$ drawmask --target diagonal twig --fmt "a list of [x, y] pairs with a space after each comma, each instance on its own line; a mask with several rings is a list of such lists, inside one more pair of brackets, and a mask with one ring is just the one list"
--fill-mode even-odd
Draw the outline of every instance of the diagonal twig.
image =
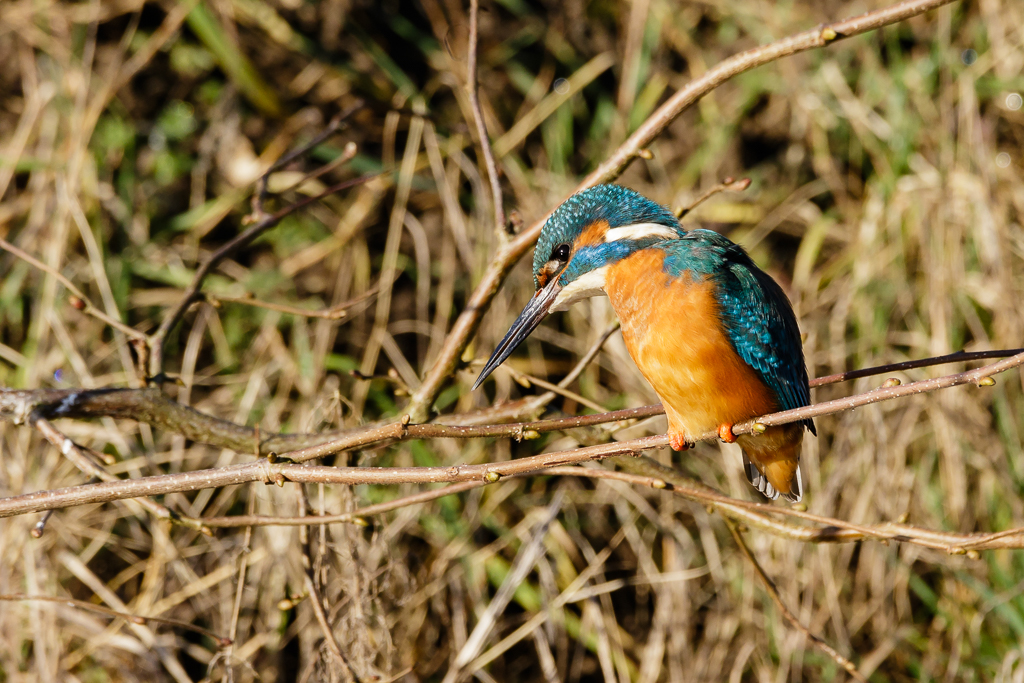
[[[360, 683], [359, 678], [352, 669], [335, 636], [325, 609], [317, 583], [310, 548], [309, 526], [300, 526], [300, 542], [302, 550], [302, 558], [304, 585], [309, 597], [308, 601], [313, 609], [315, 618], [323, 633], [326, 645], [338, 664], [347, 682]], [[296, 488], [299, 516], [304, 516], [308, 507], [308, 502], [303, 485]]]
[[726, 523], [733, 537], [745, 558], [750, 562], [772, 600], [788, 622], [841, 667], [855, 680], [867, 683], [867, 679], [859, 672], [854, 664], [838, 652], [822, 638], [813, 633], [805, 626], [799, 620], [787, 607], [778, 592], [777, 588], [755, 557], [743, 538], [735, 523], [727, 519]]
[[75, 297], [70, 301], [74, 307], [134, 339], [139, 340], [145, 340], [145, 334], [114, 318], [98, 307], [75, 285], [64, 275], [4, 239], [0, 238], [0, 247], [34, 267], [52, 276], [60, 282]]
[[168, 334], [177, 324], [194, 301], [198, 300], [203, 283], [206, 278], [221, 261], [235, 251], [250, 243], [263, 233], [277, 225], [281, 220], [297, 211], [326, 197], [376, 178], [380, 174], [373, 174], [340, 182], [311, 197], [307, 197], [277, 212], [263, 217], [214, 252], [197, 270], [192, 281], [178, 302], [165, 316], [157, 330], [147, 338], [150, 349], [149, 373], [152, 378], [161, 374], [163, 365], [163, 344]]
[[455, 683], [464, 667], [476, 658], [485, 644], [485, 640], [496, 624], [497, 618], [505, 609], [516, 591], [534, 567], [544, 551], [543, 542], [549, 527], [561, 508], [565, 491], [558, 489], [540, 521], [533, 527], [530, 540], [521, 547], [512, 565], [501, 584], [497, 592], [479, 618], [471, 634], [457, 655], [451, 667], [443, 679], [443, 683]]
[[720, 183], [716, 184], [707, 190], [691, 202], [678, 208], [674, 212], [677, 218], [681, 219], [695, 208], [713, 196], [722, 192], [728, 191], [739, 192], [745, 190], [750, 186], [751, 181], [748, 177], [737, 181], [730, 177], [725, 179]]
[[33, 601], [54, 603], [101, 614], [113, 618], [120, 618], [131, 624], [140, 625], [145, 625], [149, 623], [162, 624], [189, 631], [210, 638], [220, 647], [225, 647], [231, 644], [230, 639], [193, 623], [175, 619], [152, 616], [144, 616], [116, 610], [105, 606], [67, 597], [15, 593], [13, 594], [0, 594], [0, 601], [9, 602]]

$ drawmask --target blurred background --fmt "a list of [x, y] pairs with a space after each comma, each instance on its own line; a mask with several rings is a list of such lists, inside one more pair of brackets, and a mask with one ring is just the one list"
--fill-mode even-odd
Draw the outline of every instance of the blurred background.
[[[270, 432], [340, 429], [399, 415], [497, 247], [492, 204], [464, 92], [469, 17], [461, 0], [385, 1], [347, 0], [5, 0], [0, 15], [0, 235], [69, 277], [107, 312], [151, 332], [206, 257], [242, 229], [254, 182], [280, 155], [317, 135], [337, 113], [364, 102], [338, 134], [269, 177], [268, 209], [278, 209], [346, 178], [379, 175], [290, 217], [219, 266], [167, 345], [168, 393], [199, 410]], [[675, 208], [728, 176], [753, 180], [746, 192], [718, 194], [686, 217], [743, 245], [786, 288], [800, 319], [811, 376], [951, 352], [1020, 347], [1024, 338], [1024, 2], [973, 0], [742, 74], [685, 112], [618, 181]], [[607, 547], [612, 555], [586, 580], [591, 594], [552, 610], [542, 628], [512, 642], [475, 676], [479, 681], [818, 681], [847, 676], [782, 619], [716, 513], [663, 492], [634, 489], [620, 482], [535, 477], [511, 480], [374, 518], [368, 528], [338, 523], [312, 532], [315, 568], [336, 638], [362, 681], [441, 681], [558, 490], [564, 495], [537, 562], [489, 633], [483, 652], [547, 607]], [[38, 541], [28, 534], [38, 516], [0, 520], [0, 592], [56, 595], [196, 623], [237, 641], [227, 654], [208, 638], [161, 624], [135, 628], [90, 612], [38, 602], [0, 602], [0, 681], [342, 680], [306, 600], [280, 601], [303, 592], [297, 528], [220, 529], [213, 538], [155, 520], [130, 503], [58, 511]], [[672, 92], [731, 54], [888, 4], [882, 1], [484, 0], [480, 13], [479, 97], [501, 170], [506, 207], [530, 225], [555, 206]], [[802, 544], [752, 530], [748, 542], [796, 616], [875, 681], [1024, 680], [1024, 553], [1002, 550], [968, 558], [896, 543]], [[1024, 401], [1019, 370], [986, 389], [962, 387], [822, 418], [804, 450], [805, 501], [812, 512], [866, 524], [897, 520], [958, 533], [1024, 527]], [[132, 385], [133, 357], [124, 337], [73, 307], [57, 280], [0, 251], [0, 385], [18, 388]], [[476, 372], [533, 291], [528, 263], [520, 263], [499, 293], [459, 371], [433, 405], [434, 415], [452, 415], [542, 393], [525, 376], [557, 383], [615, 320], [607, 300], [594, 300], [546, 322], [482, 391], [469, 391]], [[74, 440], [117, 458], [109, 471], [132, 477], [220, 466], [252, 459], [127, 420], [57, 423]], [[531, 440], [417, 441], [329, 458], [327, 464], [424, 465], [488, 462], [609, 439], [607, 432], [580, 430]], [[657, 402], [615, 333], [570, 389], [542, 409], [545, 415], [572, 415]], [[0, 496], [81, 484], [86, 478], [29, 429], [0, 422]], [[296, 514], [295, 491], [260, 484], [166, 496], [163, 504], [186, 515]], [[741, 499], [754, 500], [735, 446], [704, 444], [674, 460], [689, 475]], [[411, 493], [422, 487], [308, 487], [313, 508], [335, 513]], [[246, 297], [313, 311], [356, 299], [340, 321], [253, 307]], [[815, 390], [816, 402], [877, 387], [877, 377]], [[615, 439], [664, 432], [660, 417], [617, 432]], [[906, 381], [962, 370], [946, 366], [895, 374]], [[333, 167], [312, 181], [303, 174], [325, 164]]]

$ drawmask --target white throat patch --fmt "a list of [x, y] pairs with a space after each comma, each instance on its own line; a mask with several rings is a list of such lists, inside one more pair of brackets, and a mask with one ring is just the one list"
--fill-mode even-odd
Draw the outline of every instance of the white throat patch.
[[561, 289], [549, 310], [553, 312], [565, 310], [574, 303], [587, 298], [605, 294], [604, 288], [607, 270], [608, 266], [602, 266], [583, 275]]
[[634, 240], [654, 237], [666, 239], [675, 239], [679, 237], [678, 231], [663, 225], [652, 223], [641, 223], [608, 229], [605, 235], [605, 243], [626, 239]]

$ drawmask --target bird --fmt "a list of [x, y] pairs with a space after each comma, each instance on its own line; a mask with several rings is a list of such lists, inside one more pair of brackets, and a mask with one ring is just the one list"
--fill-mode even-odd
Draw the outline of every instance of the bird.
[[743, 471], [753, 487], [768, 498], [799, 502], [804, 492], [799, 464], [804, 430], [817, 434], [812, 419], [767, 428], [762, 434], [733, 435], [732, 426], [747, 419], [809, 405], [809, 384], [798, 323], [791, 304], [779, 284], [756, 265], [741, 247], [715, 231], [703, 229], [684, 230], [673, 212], [629, 188], [616, 185], [596, 185], [572, 195], [547, 218], [536, 244], [533, 261], [535, 293], [496, 348], [474, 384], [474, 391], [520, 345], [547, 315], [593, 296], [607, 295], [619, 321], [628, 353], [661, 400], [667, 416], [670, 445], [676, 451], [686, 450], [702, 435], [714, 429], [724, 442], [737, 442], [743, 454]]

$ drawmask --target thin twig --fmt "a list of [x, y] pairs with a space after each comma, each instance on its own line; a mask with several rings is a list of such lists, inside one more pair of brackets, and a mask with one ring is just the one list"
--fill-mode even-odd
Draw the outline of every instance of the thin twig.
[[114, 318], [98, 307], [76, 286], [62, 274], [4, 239], [0, 238], [0, 247], [36, 268], [54, 277], [76, 297], [70, 301], [74, 307], [134, 339], [139, 340], [146, 340], [145, 334]]
[[242, 526], [300, 526], [344, 523], [365, 524], [365, 518], [417, 504], [425, 503], [444, 497], [488, 485], [483, 481], [467, 481], [421, 492], [386, 502], [363, 507], [348, 513], [329, 515], [286, 517], [255, 515], [244, 515], [202, 518], [198, 521], [211, 528], [228, 528]]
[[809, 385], [813, 388], [820, 386], [872, 376], [951, 363], [1009, 357], [1024, 353], [1024, 348], [1015, 348], [972, 352], [960, 351], [946, 355], [906, 361], [819, 377], [811, 380]]
[[[30, 423], [39, 431], [48, 442], [56, 448], [81, 471], [91, 477], [88, 485], [99, 481], [110, 482], [124, 481], [110, 473], [81, 447], [54, 427], [46, 418], [36, 415], [30, 418]], [[137, 497], [138, 504], [157, 519], [163, 519], [200, 532], [208, 536], [212, 536], [212, 531], [203, 525], [201, 521], [181, 517], [163, 505], [145, 497]], [[32, 535], [37, 538], [41, 536], [47, 520], [43, 518], [32, 530]]]
[[555, 494], [541, 518], [534, 526], [530, 535], [530, 540], [522, 545], [498, 589], [485, 610], [478, 617], [477, 622], [469, 637], [457, 654], [441, 683], [454, 683], [460, 678], [463, 668], [478, 656], [486, 643], [486, 639], [497, 623], [497, 619], [504, 611], [516, 591], [532, 570], [544, 552], [543, 542], [551, 523], [557, 516], [561, 508], [564, 492], [561, 488]]
[[204, 295], [207, 301], [216, 307], [223, 303], [231, 303], [251, 306], [302, 317], [332, 320], [339, 320], [347, 316], [350, 309], [372, 301], [379, 289], [379, 283], [361, 295], [349, 300], [324, 309], [308, 309], [290, 305], [263, 301], [250, 297], [229, 297], [215, 296], [208, 293]]
[[750, 186], [751, 181], [748, 177], [737, 181], [730, 177], [725, 179], [720, 183], [716, 184], [703, 193], [690, 203], [679, 207], [675, 211], [676, 216], [680, 219], [709, 198], [719, 193], [726, 191], [733, 191], [737, 192], [745, 190]]
[[520, 372], [509, 366], [506, 366], [506, 371], [509, 372], [517, 383], [526, 388], [532, 386], [536, 386], [578, 403], [597, 412], [607, 412], [603, 406], [557, 384], [552, 383], [529, 374]]
[[161, 374], [163, 365], [163, 344], [168, 334], [182, 318], [192, 303], [198, 299], [204, 280], [222, 260], [235, 251], [250, 243], [263, 233], [277, 225], [281, 220], [297, 211], [326, 197], [376, 178], [380, 174], [373, 174], [340, 182], [311, 197], [307, 197], [275, 213], [263, 217], [234, 238], [219, 248], [197, 269], [192, 281], [178, 302], [165, 316], [157, 330], [147, 338], [151, 352], [149, 372], [152, 378]]
[[478, 55], [478, 24], [479, 0], [470, 0], [467, 78], [466, 86], [474, 121], [490, 183], [494, 211], [495, 229], [501, 239], [505, 240], [507, 226], [498, 171], [479, 101], [477, 77]]
[[[263, 205], [267, 192], [267, 182], [271, 173], [281, 168], [307, 153], [338, 132], [349, 117], [364, 106], [363, 100], [357, 99], [352, 105], [332, 118], [325, 129], [312, 138], [308, 143], [287, 153], [275, 162], [261, 176], [257, 182], [256, 190], [253, 195], [251, 221], [259, 220], [265, 216]], [[338, 165], [351, 159], [355, 153], [354, 146], [351, 150], [346, 145], [346, 150], [339, 158], [314, 172], [316, 174], [305, 178], [299, 183], [327, 172]]]
[[787, 621], [844, 670], [855, 680], [867, 683], [867, 679], [858, 671], [856, 665], [839, 653], [830, 645], [803, 625], [784, 603], [774, 583], [758, 562], [744, 540], [735, 523], [727, 519], [726, 523], [735, 541], [743, 554], [751, 564], [761, 580], [767, 592]]
[[[299, 188], [306, 183], [330, 172], [350, 161], [356, 156], [358, 148], [355, 142], [349, 141], [345, 146], [342, 152], [338, 157], [326, 164], [304, 174], [294, 182], [284, 188], [275, 188], [275, 194], [282, 194]], [[261, 177], [261, 181], [264, 195], [259, 204], [254, 204], [253, 213], [248, 217], [250, 222], [256, 220], [256, 216], [265, 215], [264, 213], [256, 213], [263, 211], [262, 199], [265, 199], [265, 195], [268, 191], [266, 186], [269, 181], [270, 171]]]
[[225, 647], [231, 644], [230, 638], [218, 635], [214, 632], [189, 622], [174, 619], [151, 616], [144, 616], [120, 611], [89, 602], [70, 598], [40, 595], [16, 594], [0, 594], [0, 601], [34, 601], [54, 603], [97, 613], [114, 618], [120, 618], [131, 624], [142, 625], [149, 623], [164, 624], [196, 633], [209, 638], [217, 643], [219, 647]]
[[[224, 658], [227, 662], [231, 661], [234, 655], [234, 648], [233, 644], [236, 640], [239, 620], [241, 613], [243, 599], [245, 591], [245, 583], [251, 550], [252, 526], [247, 526], [244, 531], [242, 547], [236, 559], [238, 563], [237, 578], [229, 628], [229, 635], [232, 645], [225, 649]], [[255, 506], [256, 496], [250, 495], [247, 500], [248, 512], [251, 516]]]

